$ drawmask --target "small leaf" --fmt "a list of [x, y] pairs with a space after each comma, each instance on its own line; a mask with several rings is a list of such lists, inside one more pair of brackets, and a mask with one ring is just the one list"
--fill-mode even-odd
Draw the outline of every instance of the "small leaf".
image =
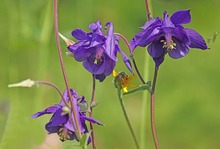
[[83, 135], [80, 141], [80, 145], [83, 149], [87, 149], [87, 144], [89, 137], [91, 133], [91, 131], [89, 131], [89, 132]]
[[125, 95], [137, 92], [138, 91], [140, 91], [149, 90], [147, 91], [151, 92], [151, 83], [149, 80], [146, 84], [142, 85], [141, 85], [138, 87], [134, 89], [123, 94], [124, 95]]

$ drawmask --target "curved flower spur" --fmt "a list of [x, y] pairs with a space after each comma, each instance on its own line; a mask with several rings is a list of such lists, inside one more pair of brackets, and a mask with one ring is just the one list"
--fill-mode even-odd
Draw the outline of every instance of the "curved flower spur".
[[144, 30], [136, 34], [133, 38], [130, 43], [131, 47], [133, 50], [138, 46], [144, 47], [148, 46], [148, 52], [150, 55], [154, 60], [156, 64], [157, 69], [164, 60], [164, 56], [168, 53], [170, 57], [175, 59], [183, 57], [188, 54], [189, 50], [189, 48], [196, 48], [204, 50], [208, 48], [205, 41], [201, 35], [194, 30], [193, 29], [185, 28], [184, 29], [183, 24], [186, 24], [192, 21], [191, 20], [190, 10], [181, 10], [176, 12], [170, 17], [169, 17], [167, 12], [165, 10], [164, 15], [164, 19], [158, 18], [151, 19], [150, 21], [146, 22], [144, 26], [140, 28]]
[[129, 59], [124, 52], [121, 51], [118, 44], [119, 44], [119, 37], [115, 35], [114, 36], [114, 31], [113, 24], [110, 22], [106, 23], [105, 28], [106, 30], [108, 27], [107, 35], [104, 35], [100, 21], [95, 22], [97, 23], [92, 23], [89, 25], [89, 29], [93, 32], [90, 32], [86, 33], [86, 32], [80, 29], [76, 29], [72, 31], [72, 36], [78, 40], [80, 40], [74, 44], [68, 46], [68, 50], [73, 53], [75, 60], [83, 63], [84, 68], [94, 75], [95, 75], [95, 78], [102, 82], [106, 77], [107, 76], [111, 74], [118, 60], [117, 55], [118, 51], [121, 55], [125, 64], [130, 71], [132, 72], [131, 64]]

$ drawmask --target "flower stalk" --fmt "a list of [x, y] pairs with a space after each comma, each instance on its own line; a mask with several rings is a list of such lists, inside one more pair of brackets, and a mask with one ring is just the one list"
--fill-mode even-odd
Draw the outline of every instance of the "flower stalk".
[[132, 135], [132, 137], [135, 143], [136, 148], [139, 149], [140, 149], [139, 144], [138, 142], [135, 134], [129, 119], [128, 116], [128, 115], [125, 108], [122, 97], [121, 89], [117, 89], [118, 97], [121, 107], [123, 111], [124, 116], [127, 124]]
[[52, 1], [54, 2], [54, 19], [55, 31], [55, 35], [57, 46], [60, 62], [63, 76], [65, 83], [69, 98], [71, 99], [69, 100], [71, 105], [72, 110], [71, 115], [74, 115], [72, 116], [74, 117], [70, 116], [73, 126], [73, 128], [74, 128], [78, 139], [80, 140], [82, 137], [82, 136], [80, 132], [80, 128], [79, 123], [77, 117], [76, 110], [74, 104], [72, 100], [72, 97], [68, 83], [67, 77], [66, 75], [64, 63], [61, 50], [59, 35], [58, 24], [58, 19], [57, 4], [57, 0]]
[[119, 33], [114, 33], [114, 35], [116, 35], [122, 38], [125, 43], [126, 44], [128, 48], [130, 53], [130, 57], [132, 60], [132, 62], [134, 66], [136, 72], [139, 78], [143, 85], [144, 83], [145, 85], [145, 82], [139, 71], [138, 66], [137, 68], [136, 62], [134, 58], [133, 52], [130, 46], [130, 44], [126, 38], [126, 37]]
[[[90, 105], [89, 117], [92, 118], [93, 112], [92, 114], [93, 109], [92, 111], [92, 106], [94, 102], [95, 90], [96, 83], [94, 82], [96, 82], [95, 79], [95, 75], [92, 75], [92, 81], [93, 79], [92, 83], [93, 81], [92, 86], [92, 93]], [[91, 137], [92, 141], [92, 145], [93, 149], [96, 149], [95, 139], [94, 132], [93, 124], [90, 122]]]
[[61, 91], [59, 90], [57, 86], [50, 82], [44, 81], [34, 81], [36, 85], [37, 84], [46, 85], [51, 87], [55, 89], [57, 91], [65, 105], [65, 106], [69, 108], [69, 105], [68, 104], [64, 98]]

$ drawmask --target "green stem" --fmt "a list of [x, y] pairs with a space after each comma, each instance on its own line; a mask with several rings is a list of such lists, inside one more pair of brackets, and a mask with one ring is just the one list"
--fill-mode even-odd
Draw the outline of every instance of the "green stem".
[[[140, 141], [141, 149], [146, 149], [146, 137], [147, 139], [146, 132], [146, 127], [147, 123], [148, 119], [147, 121], [148, 115], [147, 117], [148, 103], [149, 94], [148, 92], [144, 92], [143, 95], [142, 110], [143, 110], [142, 114], [141, 123], [141, 128], [140, 132], [141, 130], [140, 136], [141, 134]], [[150, 60], [149, 62], [150, 56], [147, 54], [145, 54], [149, 56], [146, 56], [144, 61], [145, 61], [144, 68], [145, 72], [144, 70], [144, 78], [147, 80], [149, 80], [149, 72]], [[148, 21], [152, 20], [151, 19], [151, 15], [150, 10], [150, 7], [152, 11], [152, 4], [151, 0], [145, 0], [145, 4], [146, 10]]]
[[125, 107], [123, 102], [121, 90], [119, 89], [117, 89], [119, 101], [123, 111], [124, 116], [126, 120], [126, 122], [132, 135], [132, 137], [135, 143], [137, 149], [140, 149], [138, 142], [133, 129], [128, 117]]
[[[146, 141], [147, 135], [146, 130], [147, 132], [146, 128], [148, 119], [148, 104], [149, 92], [147, 91], [145, 92], [143, 92], [142, 109], [141, 121], [140, 130], [140, 145], [141, 149], [146, 149]], [[147, 80], [149, 80], [149, 71], [150, 61], [150, 57], [146, 54], [147, 55], [144, 60], [144, 78]]]

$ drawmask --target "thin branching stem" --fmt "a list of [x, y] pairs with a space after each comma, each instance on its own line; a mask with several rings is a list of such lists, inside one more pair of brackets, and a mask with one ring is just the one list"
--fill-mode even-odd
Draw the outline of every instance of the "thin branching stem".
[[35, 83], [41, 85], [45, 85], [49, 86], [53, 88], [57, 91], [65, 105], [65, 106], [69, 108], [69, 106], [65, 99], [64, 98], [61, 91], [59, 90], [57, 86], [50, 82], [44, 81], [34, 81]]
[[135, 133], [130, 122], [129, 117], [128, 119], [128, 114], [127, 113], [123, 102], [121, 90], [119, 89], [117, 89], [119, 101], [122, 109], [123, 111], [124, 116], [126, 120], [126, 122], [132, 135], [132, 137], [135, 143], [137, 149], [140, 149], [137, 138], [136, 137]]
[[126, 38], [126, 37], [119, 33], [113, 33], [116, 35], [122, 38], [125, 43], [127, 46], [129, 50], [131, 59], [132, 59], [132, 62], [134, 66], [136, 72], [140, 80], [144, 85], [145, 83], [145, 82], [143, 78], [140, 73], [135, 61], [134, 57], [133, 52], [131, 49], [130, 45], [127, 39]]
[[[54, 19], [55, 31], [55, 35], [56, 39], [57, 47], [58, 52], [61, 66], [62, 72], [66, 87], [68, 94], [70, 101], [69, 99], [71, 106], [72, 110], [70, 118], [72, 122], [74, 129], [78, 139], [80, 140], [82, 138], [80, 130], [80, 126], [78, 120], [76, 111], [72, 98], [73, 100], [68, 83], [67, 77], [66, 75], [64, 63], [61, 50], [59, 35], [58, 22], [58, 17], [57, 4], [57, 0], [54, 0]], [[73, 118], [72, 120], [72, 116], [73, 114]]]

